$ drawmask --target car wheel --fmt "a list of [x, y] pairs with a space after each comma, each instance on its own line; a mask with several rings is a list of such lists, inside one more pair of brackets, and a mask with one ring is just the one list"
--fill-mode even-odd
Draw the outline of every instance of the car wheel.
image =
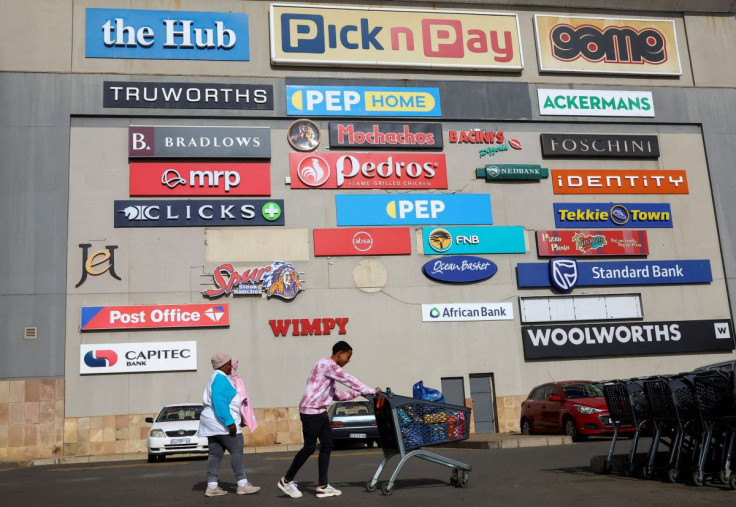
[[166, 455], [162, 454], [161, 454], [159, 455], [158, 456], [158, 461], [162, 462], [166, 460]]
[[523, 419], [521, 423], [521, 433], [525, 435], [532, 435], [533, 433], [530, 422], [528, 419]]
[[563, 424], [564, 431], [565, 435], [570, 436], [573, 442], [578, 442], [584, 439], [579, 433], [577, 426], [573, 418], [568, 416], [564, 419]]
[[153, 454], [149, 453], [148, 456], [147, 462], [149, 463], [153, 463], [157, 461], [157, 456]]
[[366, 442], [366, 446], [369, 448], [372, 448], [374, 445], [374, 441], [370, 439], [369, 438]]

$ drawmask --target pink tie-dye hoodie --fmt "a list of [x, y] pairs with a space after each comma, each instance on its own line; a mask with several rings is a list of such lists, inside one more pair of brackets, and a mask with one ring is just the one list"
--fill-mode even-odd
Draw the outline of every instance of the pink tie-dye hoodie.
[[[307, 414], [317, 414], [325, 412], [331, 401], [336, 400], [351, 400], [361, 395], [370, 395], [375, 393], [375, 389], [364, 384], [354, 377], [347, 373], [330, 357], [319, 360], [316, 364], [308, 378], [305, 391], [299, 406], [300, 413]], [[335, 388], [336, 381], [351, 389], [347, 391], [340, 391]]]

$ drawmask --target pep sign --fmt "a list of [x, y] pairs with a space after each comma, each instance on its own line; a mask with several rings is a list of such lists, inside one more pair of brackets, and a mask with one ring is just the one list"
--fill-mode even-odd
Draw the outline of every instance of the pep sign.
[[336, 116], [395, 116], [410, 117], [441, 116], [439, 88], [396, 87], [316, 86], [308, 86], [286, 85], [287, 115]]

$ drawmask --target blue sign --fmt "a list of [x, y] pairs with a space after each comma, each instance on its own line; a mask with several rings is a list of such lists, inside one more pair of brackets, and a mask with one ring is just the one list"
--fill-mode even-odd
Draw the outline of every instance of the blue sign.
[[432, 260], [424, 264], [422, 268], [423, 273], [428, 277], [437, 281], [455, 283], [467, 283], [481, 281], [492, 277], [497, 271], [497, 266], [492, 262], [484, 258], [472, 256], [448, 256]]
[[249, 27], [247, 14], [240, 13], [142, 10], [86, 8], [86, 46], [85, 57], [90, 58], [121, 58], [144, 59], [249, 61]]
[[[713, 279], [709, 259], [700, 260], [631, 261], [591, 262], [576, 262], [576, 270], [568, 265], [560, 267], [557, 271], [559, 275], [555, 281], [550, 279], [555, 276], [550, 263], [518, 263], [517, 268], [518, 287], [547, 287], [564, 285], [568, 287], [562, 291], [569, 291], [575, 286], [605, 286], [710, 283]], [[554, 259], [559, 262], [570, 259]]]
[[237, 199], [216, 200], [114, 200], [114, 228], [144, 227], [246, 226], [283, 226], [285, 221], [284, 212], [284, 201], [280, 199], [263, 200], [247, 199]]
[[553, 203], [556, 228], [583, 228], [592, 229], [621, 227], [626, 228], [673, 228], [670, 204], [662, 203], [610, 203], [606, 204], [586, 203]]
[[494, 227], [424, 227], [422, 230], [425, 255], [452, 254], [480, 254], [503, 253], [526, 253], [526, 235], [523, 226], [496, 226]]
[[337, 226], [392, 225], [470, 224], [492, 224], [491, 200], [489, 194], [382, 194], [336, 195]]
[[287, 115], [306, 116], [348, 116], [435, 117], [441, 116], [441, 109], [439, 88], [397, 87], [320, 86], [286, 85]]
[[578, 276], [577, 261], [573, 259], [556, 258], [549, 261], [548, 265], [549, 271], [549, 279], [553, 287], [562, 292], [570, 292], [577, 283]]

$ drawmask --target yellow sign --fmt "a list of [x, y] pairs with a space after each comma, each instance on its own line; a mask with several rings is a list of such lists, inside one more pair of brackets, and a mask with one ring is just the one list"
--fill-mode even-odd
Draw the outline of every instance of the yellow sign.
[[506, 71], [524, 69], [517, 15], [513, 14], [455, 11], [403, 9], [379, 9], [281, 4], [272, 4], [270, 13], [271, 60], [273, 64], [336, 65], [363, 67], [375, 66], [413, 68], [453, 68], [471, 70], [495, 70]]
[[534, 15], [535, 27], [540, 71], [547, 71], [579, 73], [611, 73], [653, 75], [682, 75], [677, 45], [674, 21], [670, 20], [575, 17], [542, 15]]

